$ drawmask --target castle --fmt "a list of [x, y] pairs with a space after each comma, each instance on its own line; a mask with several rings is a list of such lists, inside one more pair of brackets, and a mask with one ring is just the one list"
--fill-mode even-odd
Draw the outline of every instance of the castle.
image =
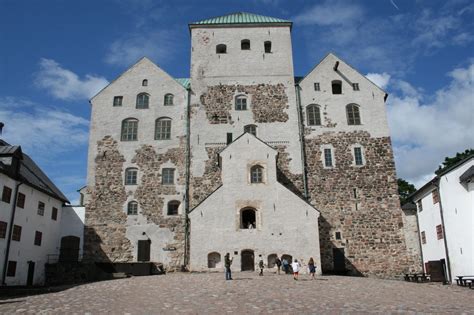
[[418, 251], [410, 236], [416, 234], [412, 219], [400, 210], [394, 161], [385, 108], [386, 93], [331, 52], [304, 77], [294, 77], [290, 21], [246, 13], [237, 13], [190, 23], [191, 61], [190, 78], [175, 79], [147, 58], [141, 59], [91, 99], [91, 117], [86, 196], [84, 259], [100, 262], [125, 262], [150, 261], [163, 263], [168, 270], [177, 270], [185, 266], [191, 270], [208, 270], [222, 266], [223, 257], [228, 251], [234, 259], [234, 270], [253, 270], [260, 257], [271, 267], [276, 256], [304, 260], [314, 257], [319, 271], [386, 277], [395, 277], [419, 267]]

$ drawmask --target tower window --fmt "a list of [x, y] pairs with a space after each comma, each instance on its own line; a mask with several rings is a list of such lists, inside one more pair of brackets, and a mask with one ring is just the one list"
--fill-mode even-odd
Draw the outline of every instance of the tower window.
[[347, 115], [348, 125], [360, 125], [361, 123], [360, 115], [359, 106], [355, 104], [350, 104], [346, 106], [346, 113]]
[[167, 140], [171, 139], [171, 119], [167, 118], [160, 118], [156, 120], [155, 125], [155, 140]]
[[164, 96], [164, 105], [167, 106], [173, 105], [174, 95], [169, 93]]
[[333, 82], [332, 80], [332, 94], [342, 94], [342, 82], [338, 80], [334, 80]]
[[122, 121], [121, 138], [122, 141], [133, 141], [137, 140], [138, 124], [138, 120], [133, 118], [129, 118], [131, 119], [126, 119]]
[[132, 201], [128, 203], [127, 210], [127, 214], [130, 215], [137, 215], [138, 213], [138, 203], [136, 201]]
[[359, 88], [359, 84], [357, 83], [352, 83], [353, 90], [355, 91], [359, 91], [360, 89]]
[[257, 126], [255, 125], [246, 125], [244, 128], [244, 132], [250, 133], [251, 134], [255, 136], [258, 134], [256, 134], [257, 132]]
[[167, 215], [178, 215], [178, 211], [180, 204], [180, 202], [175, 200], [168, 202], [167, 211]]
[[250, 170], [250, 177], [251, 183], [263, 183], [263, 172], [264, 168], [263, 167], [259, 165], [254, 165], [256, 166], [252, 166]]
[[227, 48], [225, 44], [218, 44], [216, 47], [216, 53], [219, 54], [226, 54], [227, 50]]
[[272, 45], [271, 41], [265, 41], [264, 43], [264, 47], [265, 53], [271, 53], [272, 51]]
[[136, 108], [139, 109], [145, 109], [149, 107], [149, 95], [145, 93], [141, 93], [137, 95]]
[[115, 107], [122, 106], [123, 98], [123, 96], [114, 96], [113, 102], [113, 106]]
[[137, 176], [138, 170], [135, 168], [127, 168], [125, 172], [125, 185], [136, 185], [137, 183]]
[[324, 148], [324, 163], [327, 168], [333, 167], [332, 154], [332, 150], [330, 148], [326, 148], [325, 150]]
[[244, 95], [238, 95], [240, 96], [236, 96], [235, 101], [235, 110], [247, 110], [247, 97]]
[[362, 148], [360, 147], [355, 147], [354, 149], [354, 153], [355, 165], [360, 166], [364, 165], [363, 164]]
[[319, 106], [315, 104], [312, 104], [307, 106], [307, 119], [308, 125], [313, 126], [317, 126], [321, 125], [320, 108]]
[[241, 41], [241, 50], [250, 50], [250, 40], [246, 39], [245, 39]]
[[314, 84], [314, 90], [316, 91], [320, 91], [320, 84], [321, 83], [317, 82], [315, 83]]
[[335, 239], [337, 240], [341, 240], [341, 232], [335, 232]]
[[146, 79], [145, 78], [142, 82], [142, 86], [148, 86], [148, 80]]
[[173, 185], [174, 183], [174, 171], [176, 171], [172, 168], [163, 168], [162, 173], [162, 184], [167, 185]]

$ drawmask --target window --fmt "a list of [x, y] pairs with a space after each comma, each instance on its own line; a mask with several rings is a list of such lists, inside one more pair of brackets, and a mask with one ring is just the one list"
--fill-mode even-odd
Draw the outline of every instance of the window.
[[58, 210], [58, 209], [54, 207], [53, 206], [52, 211], [51, 219], [56, 221], [57, 220]]
[[149, 107], [149, 95], [145, 93], [141, 93], [137, 95], [136, 108], [139, 109], [145, 109]]
[[420, 213], [423, 209], [422, 204], [422, 200], [418, 200], [417, 203], [418, 210]]
[[250, 50], [250, 40], [246, 39], [245, 39], [241, 41], [241, 50]]
[[129, 118], [122, 121], [121, 140], [124, 141], [135, 141], [137, 140], [138, 126], [138, 120], [133, 118]]
[[263, 181], [263, 167], [259, 165], [256, 165], [251, 167], [250, 172], [251, 173], [250, 175], [251, 183], [262, 183]]
[[136, 201], [132, 201], [128, 203], [127, 208], [127, 214], [130, 215], [137, 215], [138, 213], [138, 203]]
[[113, 106], [115, 107], [122, 106], [123, 98], [123, 96], [114, 96], [113, 102]]
[[173, 103], [174, 95], [169, 93], [164, 96], [164, 104], [165, 106], [169, 106], [173, 105]]
[[44, 216], [45, 208], [45, 204], [42, 202], [38, 202], [38, 205], [37, 214], [41, 216]]
[[335, 232], [335, 239], [337, 240], [341, 240], [341, 232]]
[[424, 230], [423, 232], [422, 230], [421, 235], [422, 244], [426, 244], [426, 234]]
[[307, 106], [307, 117], [308, 125], [313, 126], [317, 126], [321, 125], [320, 108], [318, 105], [312, 104]]
[[359, 91], [359, 84], [357, 83], [352, 83], [353, 90], [355, 91]]
[[162, 184], [167, 185], [173, 185], [174, 183], [174, 169], [172, 168], [163, 168], [162, 173]]
[[235, 101], [235, 110], [247, 110], [247, 97], [243, 95], [238, 95], [240, 96], [236, 96]]
[[35, 234], [34, 245], [39, 246], [41, 246], [42, 238], [42, 232], [36, 231]]
[[3, 239], [6, 237], [7, 227], [7, 222], [1, 221], [0, 222], [0, 238], [4, 238]]
[[264, 49], [265, 53], [271, 53], [272, 51], [272, 45], [271, 41], [265, 41], [264, 44]]
[[146, 79], [145, 78], [142, 82], [142, 86], [148, 86], [148, 80]]
[[333, 167], [332, 154], [332, 150], [330, 148], [326, 148], [325, 150], [324, 148], [324, 159], [325, 167]]
[[433, 204], [435, 204], [439, 202], [439, 194], [437, 189], [436, 189], [432, 191], [432, 196]]
[[252, 208], [247, 208], [242, 210], [241, 211], [241, 224], [240, 228], [243, 229], [252, 229], [256, 228], [256, 210]]
[[25, 205], [26, 196], [22, 193], [18, 193], [17, 202], [17, 207], [18, 207], [23, 209]]
[[347, 121], [348, 119], [348, 125], [360, 125], [361, 123], [360, 115], [359, 110], [359, 106], [355, 104], [348, 104], [346, 107]]
[[320, 84], [321, 83], [317, 82], [315, 83], [314, 84], [314, 90], [316, 91], [320, 91]]
[[225, 49], [227, 48], [225, 44], [218, 44], [216, 47], [216, 53], [219, 54], [226, 54], [227, 50]]
[[125, 172], [125, 185], [136, 185], [137, 183], [137, 176], [138, 170], [135, 168], [127, 168]]
[[15, 261], [8, 261], [7, 273], [7, 277], [15, 277], [16, 271], [17, 262]]
[[342, 94], [342, 82], [338, 80], [334, 80], [333, 82], [332, 80], [332, 94]]
[[244, 127], [244, 132], [250, 133], [251, 134], [255, 136], [257, 135], [257, 126], [255, 125], [247, 125], [245, 126]]
[[12, 193], [12, 189], [6, 186], [3, 187], [2, 200], [3, 202], [10, 203]]
[[360, 147], [355, 147], [354, 150], [355, 165], [358, 166], [359, 166], [363, 165], [362, 148]]
[[178, 215], [178, 211], [180, 204], [180, 202], [175, 200], [168, 202], [167, 213], [169, 215]]
[[14, 225], [13, 228], [12, 236], [12, 240], [16, 241], [20, 241], [21, 239], [22, 226]]
[[167, 140], [171, 139], [171, 119], [167, 118], [160, 118], [156, 120], [155, 125], [155, 140]]
[[232, 143], [233, 139], [233, 134], [231, 133], [227, 133], [226, 136], [226, 143], [227, 145], [231, 143]]
[[436, 230], [437, 238], [438, 240], [443, 239], [443, 230], [442, 225], [438, 225], [436, 226]]

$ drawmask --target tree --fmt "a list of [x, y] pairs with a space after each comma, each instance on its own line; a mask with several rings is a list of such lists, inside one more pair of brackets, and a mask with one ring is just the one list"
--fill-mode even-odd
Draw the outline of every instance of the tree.
[[469, 156], [474, 155], [474, 149], [466, 149], [464, 152], [460, 153], [456, 153], [456, 156], [452, 157], [445, 157], [444, 161], [435, 172], [436, 175], [438, 175], [448, 168], [462, 160]]
[[416, 189], [414, 185], [410, 183], [403, 179], [399, 178], [397, 179], [398, 187], [398, 191], [400, 198], [400, 202], [402, 206], [404, 204], [408, 201], [407, 198], [410, 194], [416, 191]]

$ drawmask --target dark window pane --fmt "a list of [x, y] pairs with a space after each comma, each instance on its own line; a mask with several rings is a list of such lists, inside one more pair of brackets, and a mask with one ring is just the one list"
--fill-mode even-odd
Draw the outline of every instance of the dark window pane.
[[8, 261], [7, 273], [7, 277], [15, 277], [16, 273], [17, 262], [15, 261]]
[[123, 98], [123, 96], [115, 96], [113, 102], [113, 106], [122, 106]]
[[138, 213], [138, 203], [133, 201], [128, 203], [127, 212], [128, 215], [137, 215]]
[[265, 53], [271, 53], [272, 51], [272, 43], [269, 41], [265, 41], [264, 43], [264, 47]]
[[42, 232], [36, 231], [35, 234], [34, 245], [39, 246], [41, 246], [42, 238]]
[[332, 81], [332, 93], [335, 94], [342, 94], [342, 82], [340, 81]]
[[136, 185], [137, 183], [137, 178], [138, 170], [134, 168], [130, 168], [126, 170], [125, 177], [125, 185]]
[[138, 126], [138, 120], [134, 119], [127, 119], [122, 122], [121, 139], [123, 141], [133, 141], [137, 140]]
[[58, 209], [54, 207], [52, 208], [52, 212], [51, 219], [53, 220], [57, 220], [58, 210]]
[[0, 238], [6, 238], [7, 228], [8, 224], [6, 223], [8, 222], [0, 221]]
[[20, 241], [21, 239], [22, 226], [14, 225], [13, 228], [12, 236], [12, 240], [16, 241]]
[[180, 204], [180, 202], [178, 201], [170, 201], [168, 204], [167, 214], [170, 215], [178, 215], [178, 211]]
[[18, 193], [17, 203], [17, 207], [22, 208], [24, 208], [25, 204], [26, 196], [22, 193]]
[[140, 93], [142, 94], [138, 94], [137, 97], [136, 108], [139, 109], [145, 109], [149, 107], [149, 95], [144, 93]]
[[162, 171], [162, 184], [169, 185], [175, 184], [174, 183], [174, 169], [170, 168], [164, 168]]
[[362, 165], [363, 165], [362, 150], [360, 147], [355, 147], [354, 150], [355, 164], [359, 166]]
[[320, 109], [319, 106], [315, 105], [310, 105], [308, 106], [307, 107], [307, 113], [308, 125], [312, 126], [321, 125]]
[[333, 166], [332, 159], [332, 154], [331, 149], [324, 149], [324, 153], [325, 165], [327, 167], [331, 167]]
[[3, 202], [10, 203], [12, 193], [12, 189], [6, 186], [3, 187], [2, 200]]
[[42, 202], [38, 202], [38, 205], [37, 214], [41, 216], [44, 216], [45, 208], [45, 204]]

